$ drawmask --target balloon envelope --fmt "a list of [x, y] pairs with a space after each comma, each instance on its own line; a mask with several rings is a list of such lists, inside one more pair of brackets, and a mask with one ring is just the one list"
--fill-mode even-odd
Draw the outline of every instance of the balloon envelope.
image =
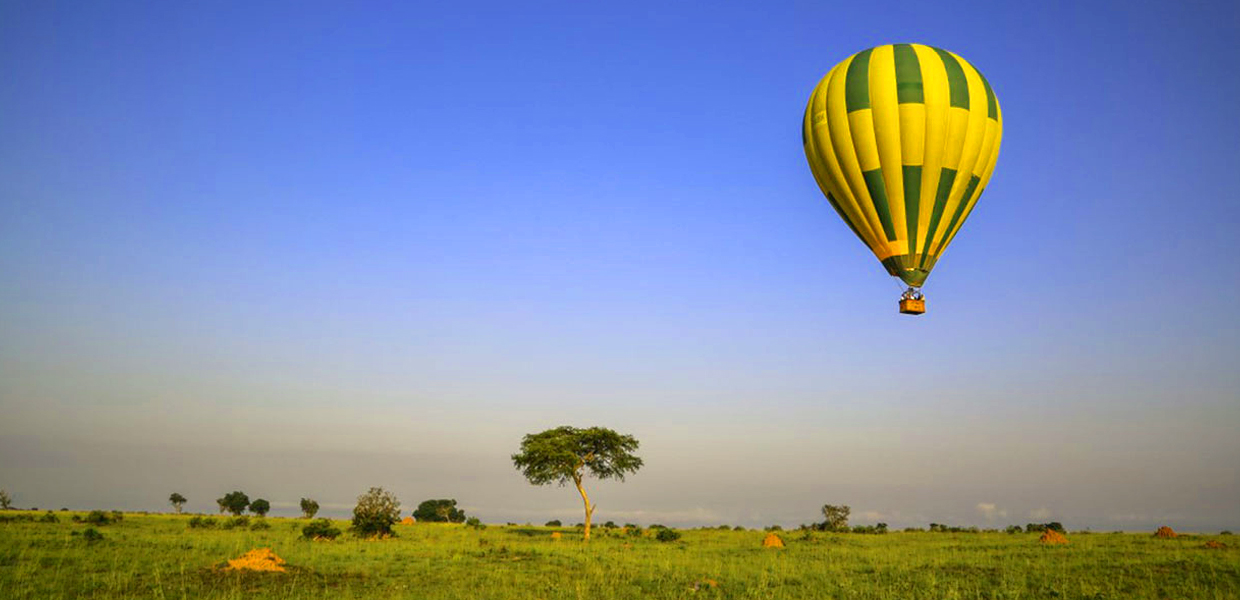
[[961, 57], [945, 50], [917, 44], [895, 44], [866, 49], [840, 62], [818, 83], [810, 98], [803, 122], [803, 143], [809, 166], [824, 195], [855, 234], [869, 247], [890, 273], [913, 287], [920, 287], [971, 211], [989, 181], [997, 159], [1002, 133], [1002, 115], [996, 95], [983, 75]]

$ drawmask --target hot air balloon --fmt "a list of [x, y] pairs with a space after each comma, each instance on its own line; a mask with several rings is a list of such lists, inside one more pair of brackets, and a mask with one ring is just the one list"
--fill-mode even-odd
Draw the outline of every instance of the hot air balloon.
[[925, 309], [921, 287], [945, 249], [951, 243], [985, 189], [995, 167], [1002, 135], [1002, 115], [995, 93], [983, 75], [959, 55], [937, 48], [916, 44], [895, 44], [866, 49], [840, 62], [818, 83], [810, 97], [803, 123], [803, 145], [811, 171], [830, 204], [858, 238], [866, 244], [890, 274], [909, 286], [901, 296], [900, 313], [921, 314]]

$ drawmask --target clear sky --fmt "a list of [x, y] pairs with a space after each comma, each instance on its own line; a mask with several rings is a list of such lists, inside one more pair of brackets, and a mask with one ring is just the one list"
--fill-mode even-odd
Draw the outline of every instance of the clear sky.
[[[393, 489], [409, 509], [425, 498], [452, 497], [486, 521], [580, 520], [574, 491], [528, 486], [509, 462], [523, 434], [563, 424], [608, 426], [639, 437], [647, 467], [623, 484], [596, 485], [597, 519], [685, 525], [810, 523], [823, 503], [852, 505], [855, 523], [1001, 525], [1054, 518], [1074, 529], [1240, 528], [1240, 265], [1240, 73], [1237, 3], [857, 3], [299, 3], [3, 3], [0, 8], [0, 483], [23, 507], [160, 509], [175, 490], [204, 512], [232, 488], [269, 499], [285, 515], [305, 495], [341, 516], [369, 485]], [[890, 42], [920, 42], [959, 52], [988, 77], [1004, 109], [1005, 134], [996, 174], [973, 215], [927, 283], [929, 314], [915, 319], [896, 314], [897, 285], [822, 199], [802, 155], [799, 129], [808, 93], [831, 66], [859, 49]]]

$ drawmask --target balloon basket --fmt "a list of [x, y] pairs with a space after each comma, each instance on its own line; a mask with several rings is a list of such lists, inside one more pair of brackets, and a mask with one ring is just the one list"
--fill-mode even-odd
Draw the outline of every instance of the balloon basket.
[[899, 305], [899, 312], [903, 314], [918, 315], [925, 313], [925, 297], [918, 291], [910, 288], [903, 293]]

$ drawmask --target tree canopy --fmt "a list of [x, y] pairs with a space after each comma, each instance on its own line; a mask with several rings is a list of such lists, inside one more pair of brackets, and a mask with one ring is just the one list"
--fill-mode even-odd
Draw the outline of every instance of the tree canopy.
[[170, 504], [173, 505], [177, 513], [181, 513], [183, 505], [188, 501], [184, 496], [179, 493], [174, 492], [170, 495], [169, 500]]
[[310, 519], [314, 518], [319, 510], [319, 504], [315, 500], [307, 498], [301, 498], [300, 503], [300, 507], [304, 517]]
[[626, 475], [636, 472], [642, 465], [642, 460], [631, 453], [639, 448], [639, 443], [633, 436], [620, 434], [610, 429], [598, 427], [580, 429], [569, 426], [562, 426], [557, 428], [524, 436], [520, 452], [512, 456], [515, 465], [530, 483], [537, 485], [556, 483], [560, 485], [578, 481], [586, 474], [599, 479], [613, 478], [623, 481]]
[[227, 511], [236, 516], [242, 515], [250, 504], [250, 499], [244, 492], [238, 491], [234, 491], [228, 493], [217, 501], [222, 511]]
[[412, 515], [418, 522], [443, 522], [462, 523], [467, 519], [464, 510], [456, 508], [457, 503], [456, 499], [431, 499], [421, 502]]
[[270, 510], [270, 504], [267, 500], [259, 498], [250, 503], [249, 510], [258, 516], [261, 517], [265, 516]]

